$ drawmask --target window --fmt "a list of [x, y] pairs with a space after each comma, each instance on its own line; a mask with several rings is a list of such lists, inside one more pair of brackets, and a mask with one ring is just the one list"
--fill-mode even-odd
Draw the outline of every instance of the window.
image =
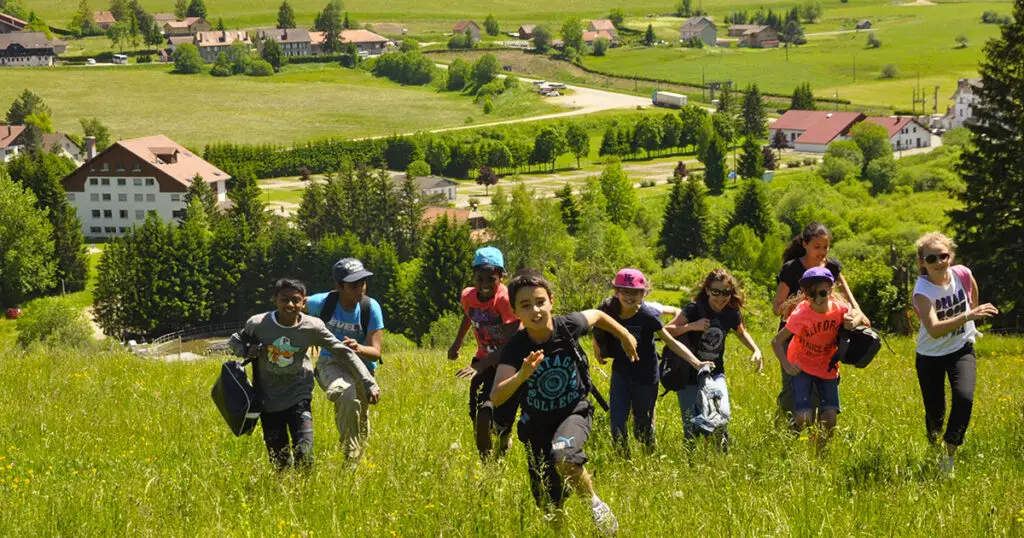
[[101, 178], [101, 185], [104, 186], [109, 186], [110, 184], [110, 179], [108, 178]]
[[144, 195], [140, 193], [136, 193], [135, 195], [134, 193], [134, 201], [136, 202], [140, 202], [144, 201]]
[[116, 233], [116, 227], [105, 227], [104, 229], [105, 233], [113, 234]]
[[145, 211], [143, 210], [136, 210], [135, 213], [135, 219], [138, 220], [143, 220], [145, 217]]
[[123, 209], [119, 211], [119, 218], [124, 219], [128, 219], [128, 211]]
[[118, 230], [118, 232], [122, 234], [127, 233], [128, 229], [127, 227], [119, 227]]
[[121, 202], [127, 202], [127, 194], [123, 193], [119, 193], [121, 194], [118, 194], [118, 201]]
[[146, 194], [146, 201], [149, 202], [155, 202], [155, 194]]
[[92, 177], [93, 178], [89, 178], [90, 185], [96, 186], [99, 183], [98, 178]]
[[132, 171], [135, 172], [140, 172], [141, 170], [141, 165], [137, 164], [139, 163], [134, 163], [132, 166]]
[[148, 186], [154, 186], [155, 182], [154, 178], [145, 178], [145, 185]]
[[101, 233], [101, 228], [97, 226], [93, 226], [91, 227], [90, 228], [90, 233], [96, 234]]
[[184, 210], [174, 210], [176, 211], [172, 211], [172, 217], [178, 219], [183, 219], [185, 216], [186, 211]]
[[103, 163], [101, 170], [102, 171], [106, 172], [110, 170], [109, 163]]
[[113, 218], [112, 214], [112, 210], [103, 210], [103, 218]]
[[103, 194], [102, 195], [102, 200], [105, 201], [111, 201], [111, 194], [109, 193], [105, 193]]
[[66, 193], [68, 202], [69, 201], [74, 201], [75, 199], [75, 194], [70, 192], [69, 192], [67, 193]]
[[92, 218], [99, 218], [101, 217], [101, 213], [100, 210], [92, 210], [91, 213]]
[[124, 164], [119, 162], [116, 167], [116, 171], [121, 171], [121, 172], [125, 171], [125, 166]]
[[180, 202], [180, 194], [172, 194], [171, 197], [171, 201], [174, 202]]
[[94, 202], [98, 202], [99, 200], [99, 194], [97, 193], [91, 193], [90, 196], [90, 201]]
[[125, 186], [126, 184], [126, 178], [117, 178], [117, 185], [120, 186]]
[[134, 178], [134, 180], [133, 182], [135, 186], [142, 186], [142, 178]]

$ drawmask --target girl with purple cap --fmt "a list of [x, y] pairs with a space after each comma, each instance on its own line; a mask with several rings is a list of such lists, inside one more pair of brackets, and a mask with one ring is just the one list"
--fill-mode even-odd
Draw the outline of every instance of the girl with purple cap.
[[[820, 448], [826, 443], [837, 423], [837, 417], [840, 411], [838, 366], [830, 367], [831, 359], [838, 349], [837, 338], [840, 327], [852, 328], [868, 324], [867, 318], [833, 294], [834, 276], [827, 268], [815, 267], [805, 271], [799, 281], [802, 294], [789, 301], [796, 304], [784, 327], [772, 341], [772, 347], [785, 373], [791, 376], [794, 401], [794, 419], [797, 430], [802, 430], [814, 421], [814, 406], [811, 399], [812, 389], [817, 389], [821, 402], [818, 421], [822, 427], [817, 438]], [[787, 348], [784, 344], [792, 338]]]
[[605, 312], [632, 334], [636, 340], [638, 361], [631, 361], [619, 342], [599, 329], [595, 330], [595, 349], [597, 362], [605, 364], [608, 357], [613, 358], [610, 392], [610, 418], [613, 440], [624, 452], [628, 454], [628, 438], [626, 424], [631, 411], [634, 419], [634, 437], [648, 449], [653, 448], [655, 440], [655, 408], [659, 386], [658, 354], [654, 342], [656, 334], [674, 352], [698, 370], [705, 365], [713, 367], [714, 363], [700, 361], [668, 332], [659, 318], [660, 313], [643, 302], [648, 290], [648, 281], [641, 271], [629, 267], [618, 272], [612, 283], [614, 290], [613, 300]]

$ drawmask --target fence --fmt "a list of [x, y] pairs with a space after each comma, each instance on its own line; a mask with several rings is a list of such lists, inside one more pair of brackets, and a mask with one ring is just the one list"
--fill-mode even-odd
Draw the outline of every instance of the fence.
[[195, 327], [191, 327], [163, 335], [146, 344], [135, 347], [135, 353], [147, 356], [157, 355], [166, 348], [168, 344], [175, 343], [179, 344], [183, 342], [218, 336], [227, 336], [241, 329], [244, 325], [245, 321], [226, 322]]

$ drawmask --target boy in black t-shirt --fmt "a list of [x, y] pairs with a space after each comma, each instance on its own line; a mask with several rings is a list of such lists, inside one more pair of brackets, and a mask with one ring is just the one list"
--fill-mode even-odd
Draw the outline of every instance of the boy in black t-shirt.
[[514, 312], [524, 326], [503, 347], [491, 397], [492, 403], [499, 405], [514, 397], [519, 397], [521, 409], [517, 435], [527, 448], [532, 492], [538, 504], [544, 506], [550, 501], [560, 508], [564, 497], [562, 478], [566, 479], [573, 488], [588, 496], [594, 521], [601, 530], [610, 534], [617, 530], [618, 524], [610, 508], [597, 496], [584, 465], [588, 459], [582, 448], [592, 429], [593, 407], [587, 398], [590, 388], [587, 366], [579, 348], [578, 339], [596, 325], [616, 336], [630, 360], [637, 361], [636, 340], [626, 329], [598, 309], [552, 317], [552, 297], [549, 283], [537, 271], [525, 270], [514, 275], [508, 286]]

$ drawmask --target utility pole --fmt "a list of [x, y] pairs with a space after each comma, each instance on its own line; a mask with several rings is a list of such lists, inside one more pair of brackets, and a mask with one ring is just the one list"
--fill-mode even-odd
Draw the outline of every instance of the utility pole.
[[856, 83], [856, 54], [854, 54], [853, 57], [853, 82]]
[[938, 95], [939, 85], [935, 85], [934, 89], [933, 106], [933, 114], [937, 114], [937, 97]]

